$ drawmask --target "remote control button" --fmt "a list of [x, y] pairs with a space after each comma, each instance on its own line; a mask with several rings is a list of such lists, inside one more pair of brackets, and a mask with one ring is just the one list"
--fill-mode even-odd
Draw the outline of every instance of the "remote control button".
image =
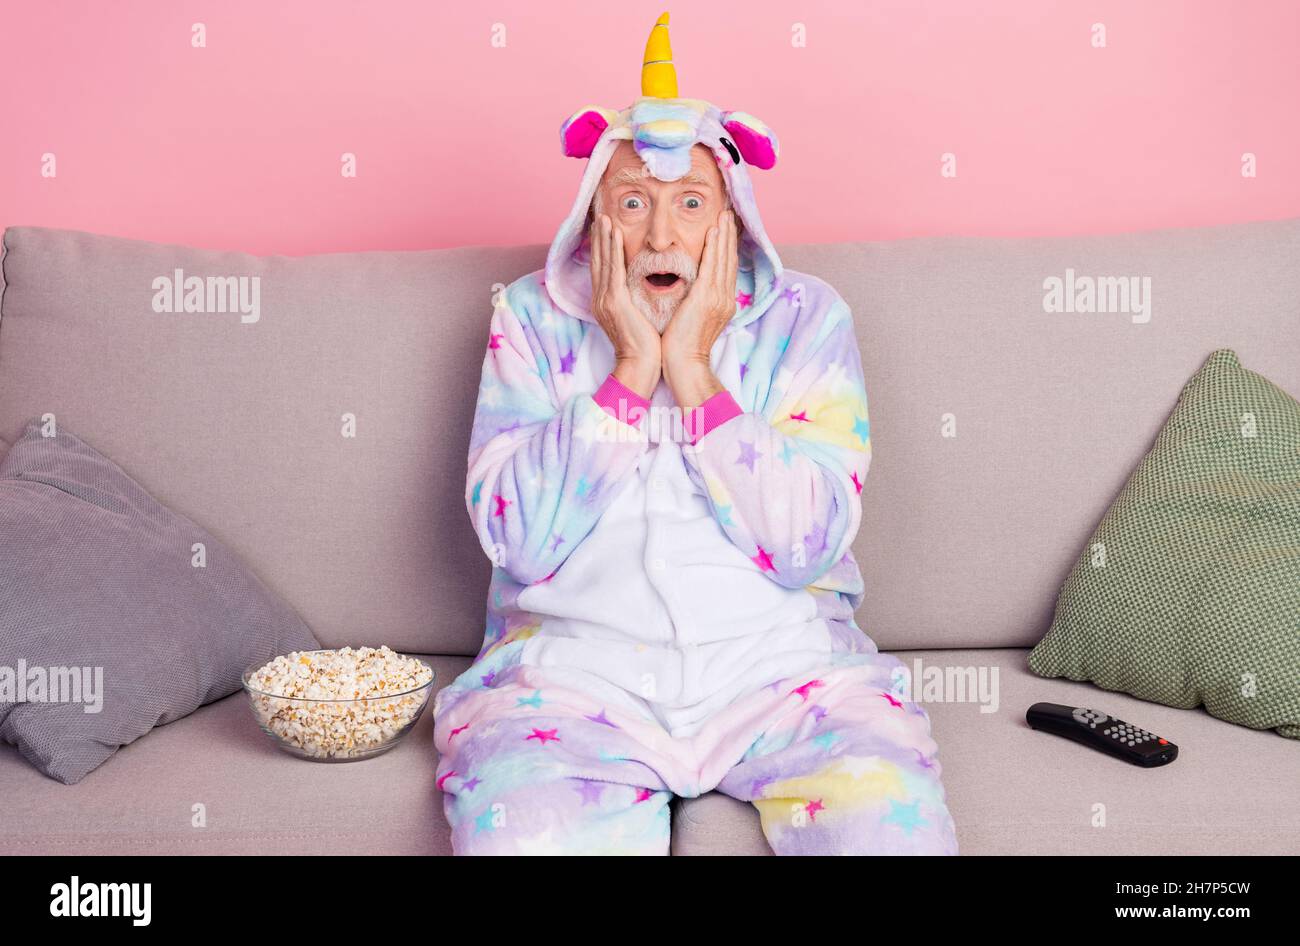
[[1157, 742], [1161, 745], [1168, 745], [1168, 741], [1164, 738], [1160, 738]]

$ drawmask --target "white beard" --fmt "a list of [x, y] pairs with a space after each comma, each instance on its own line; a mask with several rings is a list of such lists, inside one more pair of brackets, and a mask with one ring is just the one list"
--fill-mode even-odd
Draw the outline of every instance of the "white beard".
[[678, 297], [674, 296], [655, 298], [650, 298], [638, 284], [631, 289], [631, 296], [634, 303], [662, 336], [681, 301]]

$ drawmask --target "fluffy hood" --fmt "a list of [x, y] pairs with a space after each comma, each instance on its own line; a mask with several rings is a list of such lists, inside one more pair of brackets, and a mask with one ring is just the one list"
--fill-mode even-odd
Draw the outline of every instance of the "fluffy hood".
[[743, 325], [759, 317], [780, 291], [783, 266], [762, 224], [747, 167], [773, 168], [780, 149], [776, 134], [762, 122], [746, 112], [722, 109], [702, 99], [679, 98], [668, 34], [668, 13], [662, 14], [652, 29], [642, 66], [642, 96], [621, 111], [593, 105], [583, 107], [563, 121], [560, 132], [562, 152], [567, 156], [588, 159], [575, 202], [550, 246], [545, 267], [545, 287], [552, 300], [565, 313], [592, 322], [589, 242], [583, 229], [597, 187], [619, 141], [629, 138], [651, 174], [665, 183], [677, 180], [690, 169], [690, 150], [698, 142], [711, 149], [745, 232], [738, 247], [737, 310], [732, 322]]

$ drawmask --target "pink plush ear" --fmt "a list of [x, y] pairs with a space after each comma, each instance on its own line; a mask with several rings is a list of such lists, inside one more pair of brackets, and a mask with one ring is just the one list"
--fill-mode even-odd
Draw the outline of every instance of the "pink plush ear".
[[601, 135], [618, 114], [612, 110], [596, 106], [587, 106], [574, 113], [563, 123], [560, 131], [562, 151], [564, 155], [577, 158], [585, 158], [589, 157]]
[[775, 165], [779, 152], [779, 142], [775, 133], [764, 123], [753, 115], [739, 111], [725, 111], [721, 118], [723, 127], [727, 130], [736, 146], [747, 163], [759, 169], [770, 169]]

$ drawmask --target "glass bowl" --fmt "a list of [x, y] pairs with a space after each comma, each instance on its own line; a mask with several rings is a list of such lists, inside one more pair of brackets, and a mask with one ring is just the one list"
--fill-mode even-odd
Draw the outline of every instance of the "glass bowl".
[[[401, 655], [415, 660], [430, 671], [431, 677], [427, 683], [404, 691], [382, 696], [353, 699], [317, 699], [281, 696], [259, 690], [250, 683], [252, 677], [271, 661], [263, 661], [245, 670], [241, 678], [254, 718], [262, 730], [283, 750], [296, 757], [323, 762], [352, 762], [375, 757], [395, 747], [414, 727], [426, 708], [437, 674], [426, 662], [406, 655]], [[308, 656], [326, 651], [302, 651]]]

